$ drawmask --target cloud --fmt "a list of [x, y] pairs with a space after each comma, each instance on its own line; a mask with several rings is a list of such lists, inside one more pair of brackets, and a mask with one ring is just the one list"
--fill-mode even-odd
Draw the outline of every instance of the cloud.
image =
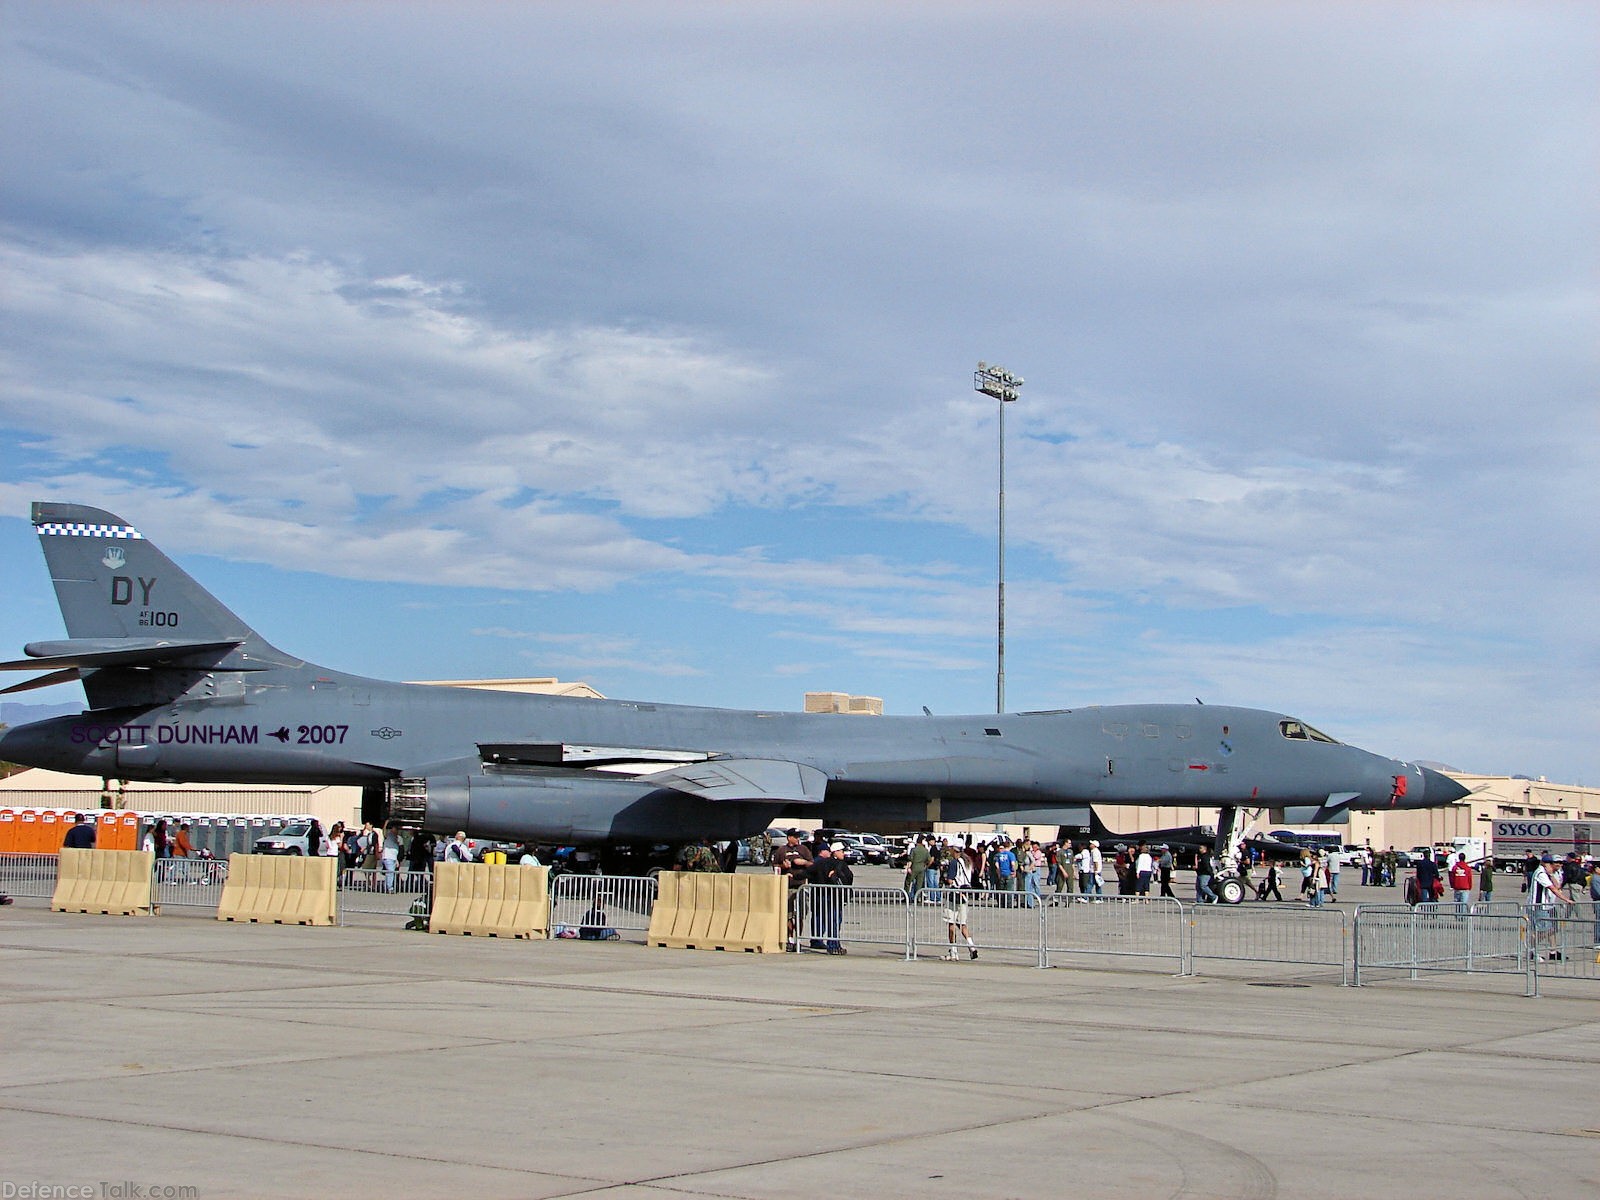
[[[1414, 677], [1397, 694], [1514, 753], [1588, 762], [1591, 725], [1543, 697], [1584, 691], [1600, 660], [1591, 612], [1599, 580], [1600, 408], [1596, 408], [1596, 13], [1581, 6], [1366, 5], [1358, 22], [1333, 9], [1125, 4], [881, 7], [773, 4], [754, 9], [491, 5], [253, 6], [85, 8], [15, 3], [0, 39], [6, 142], [0, 153], [0, 513], [45, 495], [122, 510], [169, 547], [350, 578], [536, 593], [556, 635], [597, 629], [596, 596], [622, 642], [528, 645], [693, 690], [693, 670], [770, 680], [871, 665], [866, 692], [982, 708], [994, 612], [995, 406], [969, 390], [973, 362], [998, 358], [1030, 380], [1007, 417], [1008, 673], [1023, 704], [1092, 699], [1117, 686], [1337, 697], [1356, 727], [1398, 744], [1418, 731], [1398, 706], [1338, 679], [1347, 662], [1385, 689], [1382, 647], [1403, 648]], [[1466, 691], [1490, 679], [1513, 728], [1498, 732]]]

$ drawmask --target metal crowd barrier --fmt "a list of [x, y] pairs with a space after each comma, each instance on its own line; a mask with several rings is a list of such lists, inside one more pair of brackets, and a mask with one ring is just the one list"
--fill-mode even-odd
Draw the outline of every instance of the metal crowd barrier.
[[1021, 893], [975, 889], [941, 888], [937, 890], [937, 903], [907, 905], [911, 931], [908, 957], [914, 958], [924, 951], [937, 957], [955, 947], [958, 957], [967, 957], [966, 939], [958, 926], [954, 942], [950, 942], [950, 915], [964, 915], [975, 946], [979, 951], [1024, 953], [1038, 966], [1045, 965], [1044, 903], [1037, 903], [1030, 909]]
[[428, 901], [431, 897], [432, 872], [388, 871], [381, 868], [346, 868], [339, 872], [337, 883], [337, 910], [342, 924], [346, 915], [374, 915], [406, 920], [418, 914], [413, 907], [422, 900], [421, 916], [426, 917]]
[[620, 938], [643, 942], [648, 931], [651, 913], [657, 894], [657, 883], [654, 877], [563, 874], [552, 879], [550, 887], [552, 937], [560, 937], [565, 930], [575, 931], [581, 937], [585, 931], [615, 931]]
[[1047, 905], [1043, 913], [1044, 943], [1042, 966], [1049, 966], [1051, 954], [1087, 954], [1145, 958], [1176, 958], [1179, 974], [1193, 972], [1185, 970], [1185, 906], [1174, 898], [1123, 896], [1062, 895], [1057, 902]]
[[51, 899], [56, 889], [58, 856], [54, 854], [27, 854], [8, 853], [0, 855], [0, 892], [16, 897]]
[[1202, 960], [1236, 960], [1330, 967], [1339, 968], [1341, 985], [1350, 983], [1349, 921], [1343, 909], [1329, 905], [1317, 909], [1249, 903], [1240, 905], [1205, 904], [1189, 906], [1189, 974], [1198, 974], [1197, 964]]
[[1462, 907], [1448, 901], [1414, 905], [1361, 905], [1356, 912], [1364, 927], [1357, 946], [1359, 963], [1369, 966], [1404, 966], [1417, 969], [1506, 970], [1508, 961], [1519, 965], [1525, 944], [1520, 923], [1526, 914], [1523, 907], [1513, 902], [1474, 902]]
[[155, 860], [152, 878], [152, 902], [158, 911], [165, 906], [191, 906], [217, 908], [228, 873], [228, 864], [226, 860], [203, 858], [168, 858]]
[[1450, 902], [1414, 906], [1363, 906], [1356, 912], [1355, 981], [1361, 983], [1363, 971], [1404, 969], [1412, 979], [1433, 971], [1524, 976], [1527, 996], [1538, 996], [1540, 979], [1600, 980], [1600, 907], [1588, 902], [1523, 907], [1506, 901], [1473, 905], [1463, 912]]
[[891, 946], [898, 950], [908, 959], [914, 957], [910, 941], [908, 916], [911, 906], [906, 892], [900, 887], [881, 887], [809, 884], [797, 891], [792, 909], [796, 923], [795, 950], [802, 952], [825, 951], [829, 942]]
[[1591, 901], [1570, 904], [1555, 904], [1528, 911], [1530, 956], [1530, 968], [1535, 996], [1541, 979], [1600, 981], [1600, 907]]
[[[914, 899], [899, 887], [807, 885], [795, 897], [799, 952], [823, 948], [829, 942], [892, 947], [909, 959], [950, 950], [948, 908], [958, 899], [977, 950], [1021, 954], [1043, 968], [1057, 955], [1098, 955], [1177, 960], [1182, 974], [1196, 974], [1200, 961], [1236, 961], [1338, 967], [1342, 983], [1363, 984], [1363, 972], [1405, 971], [1412, 980], [1428, 973], [1523, 975], [1528, 996], [1537, 996], [1540, 979], [1600, 980], [1600, 907], [1589, 901], [1530, 909], [1513, 901], [1358, 906], [1351, 912], [1331, 906], [1316, 910], [1259, 904], [1190, 906], [1171, 899], [1046, 893], [1042, 898], [978, 889], [922, 889]], [[567, 874], [551, 881], [551, 932], [599, 927], [642, 941], [657, 891], [653, 877]], [[339, 872], [339, 914], [371, 914], [403, 920], [426, 914], [432, 873], [355, 868]], [[151, 897], [157, 906], [216, 908], [228, 871], [224, 859], [157, 859]], [[0, 853], [0, 890], [11, 896], [49, 900], [57, 887], [57, 855]], [[966, 940], [957, 930], [957, 955], [966, 957]]]
[[[950, 954], [968, 958], [967, 933], [979, 952], [1022, 955], [1039, 968], [1051, 966], [1052, 955], [1094, 954], [1175, 960], [1182, 970], [1185, 943], [1182, 905], [1176, 901], [1126, 896], [1094, 897], [1065, 894], [1030, 898], [1027, 894], [978, 889], [921, 889], [914, 899], [899, 887], [874, 888], [808, 885], [797, 894], [797, 946], [800, 952], [826, 950], [829, 943], [885, 946], [900, 950], [906, 959]], [[958, 918], [952, 940], [952, 916]]]
[[1411, 980], [1428, 973], [1523, 974], [1526, 981], [1526, 995], [1536, 994], [1535, 961], [1527, 952], [1530, 933], [1527, 915], [1515, 905], [1486, 904], [1481, 911], [1458, 911], [1453, 904], [1359, 906], [1355, 917], [1353, 979], [1358, 986], [1375, 970], [1404, 970]]

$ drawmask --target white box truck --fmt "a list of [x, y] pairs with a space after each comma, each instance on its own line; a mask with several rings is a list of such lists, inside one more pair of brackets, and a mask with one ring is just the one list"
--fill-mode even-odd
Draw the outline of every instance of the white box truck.
[[1490, 853], [1488, 840], [1480, 837], [1457, 837], [1452, 839], [1448, 851], [1448, 860], [1452, 862], [1456, 861], [1457, 855], [1464, 852], [1468, 861], [1476, 870], [1479, 865]]
[[1600, 824], [1592, 821], [1533, 818], [1514, 818], [1494, 820], [1493, 855], [1498, 866], [1519, 866], [1530, 850], [1537, 856], [1548, 852], [1559, 860], [1574, 849], [1586, 860], [1595, 853], [1593, 835]]

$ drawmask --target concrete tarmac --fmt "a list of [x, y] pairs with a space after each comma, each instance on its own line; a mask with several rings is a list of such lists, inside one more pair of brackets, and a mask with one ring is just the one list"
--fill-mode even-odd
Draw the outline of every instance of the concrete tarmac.
[[4, 1067], [0, 1079], [0, 1197], [166, 1197], [915, 1197], [924, 1200], [1024, 1197], [1336, 1198], [1457, 1192], [1480, 1200], [1600, 1194], [1600, 1008], [1594, 989], [1534, 999], [1435, 980], [1356, 988], [1270, 976], [1176, 978], [1159, 969], [1033, 968], [994, 960], [905, 962], [890, 952], [775, 957], [650, 949], [634, 943], [522, 942], [429, 935], [370, 925], [320, 929], [222, 924], [199, 912], [148, 919], [54, 915], [37, 899], [0, 910]]

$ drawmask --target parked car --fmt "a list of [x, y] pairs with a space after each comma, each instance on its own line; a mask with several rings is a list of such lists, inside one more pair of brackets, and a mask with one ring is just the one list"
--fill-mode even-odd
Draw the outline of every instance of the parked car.
[[860, 844], [854, 840], [856, 835], [844, 834], [837, 834], [832, 840], [832, 844], [844, 846], [844, 857], [846, 862], [852, 865], [860, 865], [866, 862], [865, 852]]
[[310, 823], [298, 822], [286, 826], [274, 834], [258, 839], [254, 845], [254, 852], [260, 854], [304, 856], [313, 853], [309, 847]]
[[839, 833], [834, 840], [841, 843], [846, 847], [847, 861], [854, 864], [863, 862], [878, 865], [887, 864], [890, 860], [890, 851], [878, 835], [870, 834]]

